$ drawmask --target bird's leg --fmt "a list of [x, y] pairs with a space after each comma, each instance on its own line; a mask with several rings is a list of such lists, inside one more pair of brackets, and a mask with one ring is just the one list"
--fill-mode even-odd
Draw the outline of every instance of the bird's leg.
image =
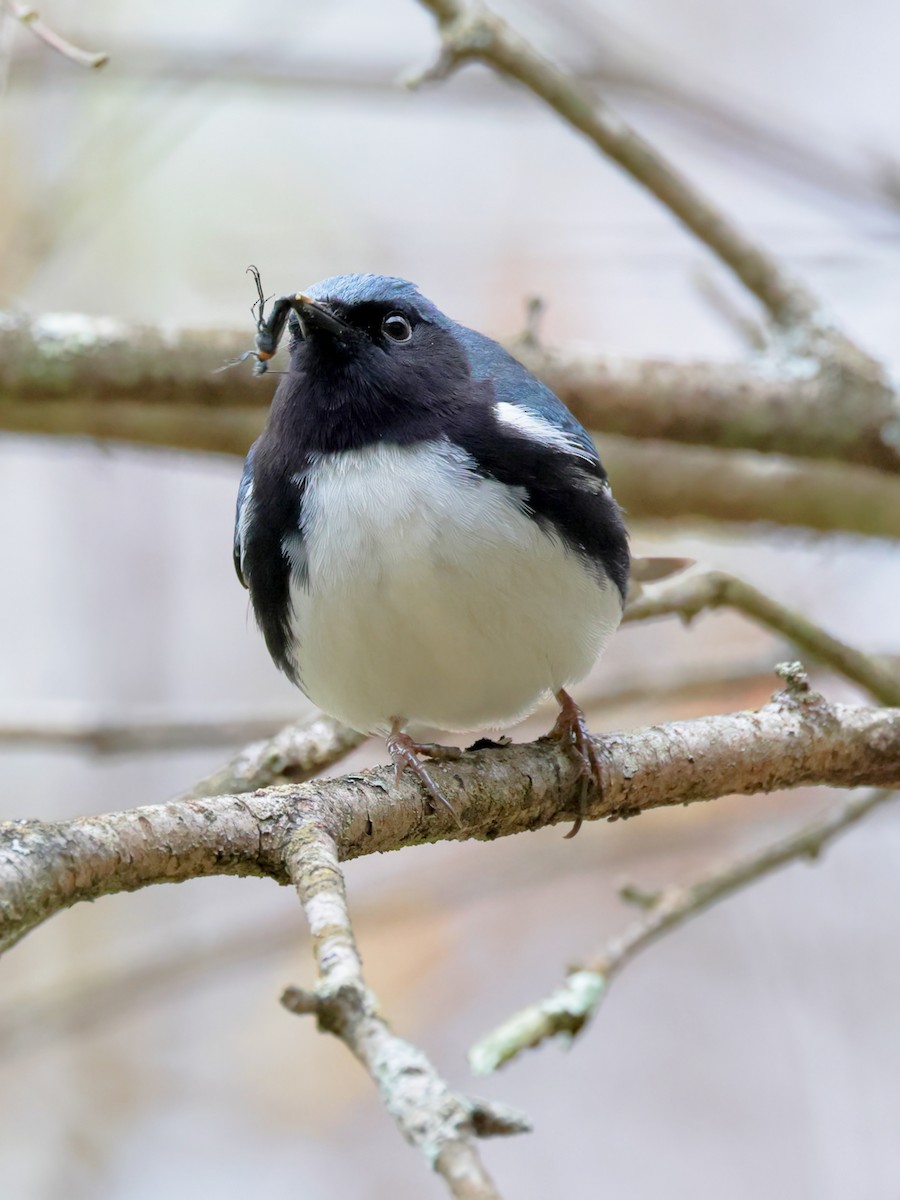
[[415, 741], [402, 729], [403, 721], [393, 717], [391, 733], [385, 741], [394, 766], [395, 780], [399, 782], [402, 771], [407, 768], [412, 771], [432, 798], [444, 806], [453, 816], [458, 825], [462, 825], [455, 809], [442, 792], [430, 774], [419, 760], [419, 755], [424, 755], [434, 760], [452, 761], [460, 759], [464, 753], [459, 747], [445, 746], [432, 743], [422, 744]]
[[[588, 788], [592, 780], [598, 791], [602, 792], [602, 771], [600, 761], [590, 736], [583, 712], [565, 690], [561, 689], [554, 695], [560, 705], [560, 712], [553, 727], [543, 740], [556, 740], [563, 744], [580, 766], [584, 783], [580, 795], [580, 805], [583, 810]], [[583, 817], [579, 816], [572, 828], [564, 837], [571, 838], [577, 834], [583, 822]]]

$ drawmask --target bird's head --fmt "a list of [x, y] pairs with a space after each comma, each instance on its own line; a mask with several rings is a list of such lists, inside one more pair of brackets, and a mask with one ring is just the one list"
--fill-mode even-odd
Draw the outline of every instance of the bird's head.
[[319, 428], [324, 449], [387, 437], [399, 441], [418, 439], [449, 410], [465, 402], [473, 385], [468, 358], [458, 332], [460, 328], [442, 313], [408, 281], [376, 274], [336, 276], [295, 294], [276, 299], [268, 318], [258, 321], [257, 354], [262, 363], [271, 358], [286, 327], [290, 340], [290, 368], [278, 389], [274, 411], [293, 421], [300, 419]]

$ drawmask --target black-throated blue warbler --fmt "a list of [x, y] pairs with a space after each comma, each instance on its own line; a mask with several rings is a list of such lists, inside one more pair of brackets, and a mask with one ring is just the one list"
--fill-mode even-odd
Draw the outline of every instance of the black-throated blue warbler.
[[366, 274], [335, 277], [276, 301], [267, 320], [260, 288], [256, 356], [263, 371], [287, 325], [291, 362], [275, 393], [265, 431], [249, 451], [238, 495], [234, 551], [236, 566], [275, 664], [321, 709], [359, 731], [385, 735], [397, 771], [412, 768], [435, 799], [448, 803], [418, 756], [459, 757], [459, 749], [417, 744], [406, 728], [427, 725], [454, 731], [497, 729], [517, 723], [551, 693], [561, 706], [552, 735], [564, 739], [599, 785], [599, 766], [580, 711], [565, 689], [585, 677], [621, 620], [630, 556], [625, 528], [592, 440], [557, 397], [494, 341], [449, 319], [406, 280]]

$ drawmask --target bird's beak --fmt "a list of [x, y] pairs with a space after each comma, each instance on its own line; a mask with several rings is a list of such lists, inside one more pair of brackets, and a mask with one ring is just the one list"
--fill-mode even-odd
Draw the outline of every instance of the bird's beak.
[[322, 331], [334, 335], [339, 335], [347, 330], [347, 324], [339, 318], [323, 304], [302, 293], [298, 293], [293, 298], [290, 306], [298, 316], [303, 334], [307, 337], [310, 330]]

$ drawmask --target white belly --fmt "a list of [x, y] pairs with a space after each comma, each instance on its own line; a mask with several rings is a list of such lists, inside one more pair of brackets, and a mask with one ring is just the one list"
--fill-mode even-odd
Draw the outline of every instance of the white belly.
[[504, 727], [526, 716], [546, 694], [583, 678], [621, 620], [621, 600], [612, 582], [601, 585], [580, 559], [521, 512], [506, 486], [473, 474], [468, 456], [448, 442], [432, 442], [409, 448], [381, 445], [322, 457], [308, 473], [302, 514], [308, 582], [291, 579], [293, 651], [298, 677], [305, 693], [322, 709], [360, 731], [385, 733], [395, 719], [457, 731]]

